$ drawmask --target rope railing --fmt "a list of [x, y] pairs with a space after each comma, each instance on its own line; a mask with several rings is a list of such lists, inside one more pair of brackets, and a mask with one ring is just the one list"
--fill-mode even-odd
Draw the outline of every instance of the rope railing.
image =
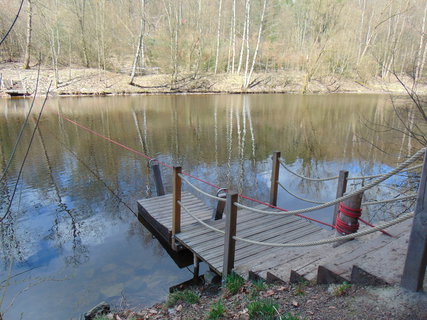
[[364, 202], [360, 205], [364, 206], [375, 205], [381, 204], [395, 202], [418, 198], [416, 194], [413, 194], [411, 195], [389, 199], [377, 201]]
[[[394, 202], [407, 200], [416, 198], [418, 196], [414, 194], [406, 196], [389, 199], [376, 201], [366, 202], [364, 202], [360, 205], [364, 206], [375, 205]], [[285, 191], [292, 196], [298, 199], [306, 202], [318, 204], [323, 204], [327, 202], [320, 201], [307, 199], [300, 196], [292, 192], [282, 184], [278, 181], [278, 185]]]
[[184, 206], [181, 201], [178, 201], [178, 203], [183, 210], [191, 217], [204, 226], [209, 229], [213, 231], [218, 233], [225, 234], [225, 231], [218, 229], [208, 224], [191, 213], [189, 209]]
[[[335, 180], [339, 178], [339, 176], [333, 176], [322, 178], [314, 178], [305, 176], [298, 173], [288, 168], [282, 159], [280, 159], [280, 163], [283, 168], [292, 174], [300, 178], [308, 181], [312, 181], [321, 182]], [[348, 177], [347, 180], [358, 180], [371, 179], [381, 177], [385, 175], [386, 174], [377, 174], [375, 175]], [[422, 167], [424, 165], [420, 164], [406, 169], [405, 171], [411, 171]]]
[[218, 201], [226, 202], [226, 199], [224, 198], [218, 197], [210, 194], [197, 187], [188, 180], [183, 174], [179, 174], [179, 177], [184, 181], [192, 188], [198, 192], [208, 197]]
[[308, 242], [294, 243], [284, 243], [264, 242], [253, 240], [248, 239], [235, 236], [233, 238], [236, 240], [252, 244], [264, 246], [277, 247], [303, 247], [314, 246], [332, 243], [340, 241], [348, 240], [356, 238], [370, 234], [374, 232], [380, 231], [387, 228], [402, 222], [414, 216], [414, 212], [410, 212], [390, 221], [369, 229], [343, 236], [315, 241]]
[[278, 185], [285, 191], [292, 196], [300, 200], [311, 203], [318, 204], [323, 204], [326, 202], [322, 201], [319, 201], [307, 199], [300, 196], [292, 192], [283, 185], [282, 183], [278, 182]]
[[[371, 179], [380, 177], [384, 175], [385, 174], [377, 174], [375, 175], [364, 176], [360, 176], [350, 177], [346, 179], [348, 180], [358, 180]], [[424, 165], [422, 164], [418, 164], [420, 165], [415, 165], [417, 166], [410, 167], [403, 171], [411, 171], [422, 167]]]
[[292, 174], [302, 179], [310, 181], [322, 182], [325, 181], [335, 180], [339, 178], [339, 176], [334, 176], [322, 178], [313, 178], [305, 176], [302, 175], [294, 171], [287, 167], [282, 159], [280, 159], [280, 163], [283, 168]]
[[282, 212], [275, 212], [267, 211], [243, 205], [237, 202], [234, 203], [237, 207], [249, 210], [257, 213], [269, 215], [293, 215], [315, 211], [332, 206], [343, 201], [363, 192], [377, 185], [386, 180], [392, 176], [404, 170], [408, 166], [417, 160], [421, 156], [426, 152], [426, 147], [419, 150], [408, 159], [402, 163], [397, 167], [368, 184], [361, 188], [345, 195], [336, 199], [317, 206], [302, 209], [287, 211], [280, 208], [276, 208]]

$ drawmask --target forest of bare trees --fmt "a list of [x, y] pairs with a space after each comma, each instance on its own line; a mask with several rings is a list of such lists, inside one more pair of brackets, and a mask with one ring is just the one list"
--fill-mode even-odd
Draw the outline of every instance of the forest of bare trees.
[[[417, 80], [424, 74], [427, 46], [426, 27], [427, 1], [413, 0], [173, 0], [24, 0], [24, 5], [17, 23], [10, 35], [0, 48], [0, 60], [21, 62], [24, 69], [34, 66], [41, 55], [43, 63], [52, 67], [55, 71], [75, 65], [114, 71], [125, 71], [132, 75], [132, 81], [136, 74], [154, 72], [168, 73], [176, 77], [180, 72], [203, 73], [239, 73], [244, 75], [244, 86], [250, 85], [253, 72], [296, 71], [305, 73], [305, 86], [315, 77], [331, 74], [364, 82], [374, 77], [387, 78], [391, 73], [406, 74]], [[21, 0], [0, 0], [0, 35], [5, 34], [19, 9]]]

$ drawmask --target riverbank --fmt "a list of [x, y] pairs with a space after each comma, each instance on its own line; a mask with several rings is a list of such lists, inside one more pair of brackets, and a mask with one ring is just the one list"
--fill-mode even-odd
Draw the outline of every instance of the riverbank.
[[281, 283], [277, 284], [267, 284], [260, 281], [239, 283], [233, 281], [225, 289], [215, 285], [195, 287], [178, 293], [169, 295], [168, 301], [140, 310], [136, 309], [112, 312], [96, 319], [101, 320], [111, 319], [120, 320], [151, 319], [256, 319], [310, 320], [319, 319], [337, 320], [366, 319], [402, 319], [423, 320], [427, 319], [427, 295], [423, 293], [410, 293], [397, 287], [364, 287], [346, 284], [334, 285], [313, 285], [303, 282], [296, 284]]
[[[272, 73], [262, 73], [254, 74], [249, 88], [242, 88], [243, 75], [231, 74], [180, 74], [176, 82], [172, 82], [171, 76], [166, 74], [152, 74], [136, 77], [133, 86], [129, 84], [130, 78], [128, 74], [93, 69], [77, 68], [63, 68], [58, 71], [58, 84], [55, 85], [54, 70], [44, 66], [40, 70], [39, 89], [39, 94], [44, 94], [52, 81], [51, 94], [60, 96], [81, 95], [113, 95], [136, 94], [159, 94], [192, 93], [206, 94], [213, 93], [228, 93], [232, 94], [247, 93], [302, 93], [305, 76], [304, 72], [284, 71]], [[392, 76], [386, 81], [379, 79], [374, 79], [365, 83], [360, 81], [332, 76], [314, 78], [310, 82], [307, 92], [313, 94], [344, 93], [406, 94], [404, 87]], [[23, 94], [30, 95], [34, 94], [37, 81], [37, 66], [29, 70], [23, 70], [19, 63], [1, 63], [0, 72], [3, 83], [16, 83]], [[423, 83], [418, 86], [418, 93], [427, 94], [427, 86]], [[4, 85], [0, 90], [0, 96], [8, 96]], [[406, 77], [402, 79], [407, 85], [411, 86], [411, 79]]]

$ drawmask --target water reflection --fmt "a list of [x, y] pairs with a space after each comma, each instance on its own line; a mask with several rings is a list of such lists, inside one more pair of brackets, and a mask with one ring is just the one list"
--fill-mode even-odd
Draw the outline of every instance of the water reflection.
[[[189, 270], [178, 269], [162, 247], [135, 218], [136, 199], [150, 197], [155, 189], [146, 160], [80, 128], [57, 116], [57, 112], [123, 144], [170, 164], [183, 166], [184, 170], [200, 178], [264, 201], [268, 200], [272, 151], [280, 150], [285, 163], [294, 170], [308, 176], [335, 176], [341, 168], [358, 175], [382, 172], [395, 165], [398, 157], [402, 158], [417, 147], [415, 139], [410, 140], [397, 132], [367, 130], [366, 121], [383, 125], [391, 124], [400, 130], [404, 129], [396, 119], [387, 97], [350, 95], [312, 96], [257, 95], [245, 96], [230, 95], [190, 96], [165, 96], [50, 99], [39, 128], [8, 221], [0, 226], [2, 268], [0, 279], [6, 279], [11, 262], [13, 275], [23, 272], [7, 290], [5, 303], [9, 304], [14, 296], [18, 295], [6, 317], [29, 319], [49, 318], [68, 319], [84, 311], [101, 300], [117, 302], [124, 296], [131, 303], [148, 305], [164, 298], [168, 287], [191, 277]], [[27, 100], [0, 100], [0, 167], [4, 167], [29, 106]], [[279, 180], [296, 193], [314, 199], [331, 200], [336, 192], [335, 182], [313, 183], [298, 179], [282, 169]], [[5, 180], [0, 182], [0, 214], [10, 202], [10, 191], [14, 184], [34, 124], [32, 120], [23, 137], [23, 142]], [[377, 189], [366, 195], [367, 199], [393, 196], [405, 186], [415, 186], [418, 178], [411, 176], [393, 178], [387, 187]], [[280, 191], [278, 205], [291, 209], [311, 206]], [[162, 167], [166, 191], [171, 192], [171, 171]], [[331, 221], [331, 209], [312, 214], [323, 221]], [[388, 218], [371, 209], [366, 212], [379, 219]], [[200, 188], [213, 193], [214, 189], [195, 181]], [[37, 279], [39, 284], [21, 292]], [[381, 207], [382, 214], [389, 212]], [[206, 199], [208, 205], [216, 205]]]

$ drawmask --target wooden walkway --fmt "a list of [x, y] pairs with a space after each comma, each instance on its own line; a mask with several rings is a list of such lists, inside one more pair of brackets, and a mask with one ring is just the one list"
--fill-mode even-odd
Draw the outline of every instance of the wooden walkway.
[[[321, 284], [349, 282], [367, 285], [398, 284], [401, 280], [402, 286], [412, 291], [420, 291], [427, 281], [424, 276], [426, 265], [425, 261], [426, 235], [424, 223], [427, 211], [424, 207], [424, 200], [427, 193], [425, 186], [427, 179], [427, 156], [425, 159], [414, 219], [409, 219], [414, 214], [406, 214], [383, 225], [392, 236], [379, 233], [368, 234], [373, 230], [352, 240], [350, 236], [347, 242], [330, 239], [322, 245], [316, 245], [316, 241], [335, 237], [335, 231], [327, 231], [305, 219], [294, 215], [287, 215], [266, 205], [258, 205], [252, 208], [243, 206], [238, 203], [239, 195], [231, 190], [227, 192], [225, 205], [227, 217], [219, 220], [212, 220], [214, 209], [208, 207], [200, 200], [188, 192], [182, 192], [181, 179], [185, 180], [193, 189], [206, 196], [221, 201], [225, 200], [207, 193], [193, 185], [182, 176], [180, 167], [173, 167], [173, 193], [166, 195], [138, 201], [139, 219], [153, 230], [154, 235], [165, 241], [175, 254], [193, 253], [194, 273], [198, 275], [199, 261], [204, 261], [215, 273], [226, 275], [233, 271], [247, 278], [263, 278], [267, 280], [292, 282], [304, 279]], [[341, 199], [339, 212], [334, 208], [334, 216], [341, 219], [348, 217], [356, 221], [340, 221], [351, 227], [358, 220], [345, 210], [360, 212], [361, 198], [362, 191], [338, 200], [344, 192], [337, 194], [336, 204]], [[277, 199], [278, 165], [278, 152], [274, 158], [270, 203], [275, 204]], [[287, 243], [293, 243], [292, 247], [280, 246]], [[345, 190], [338, 182], [338, 191]], [[267, 211], [275, 211], [276, 215], [270, 215]], [[414, 155], [414, 159], [420, 154], [423, 149]], [[263, 212], [256, 213], [256, 208]], [[298, 244], [310, 243], [306, 246]]]
[[[281, 243], [311, 241], [325, 238], [329, 233], [318, 226], [305, 219], [293, 216], [263, 215], [242, 209], [237, 212], [237, 236], [246, 238], [251, 240], [277, 242]], [[181, 232], [175, 237], [179, 244], [193, 252], [200, 260], [205, 262], [220, 275], [223, 267], [224, 247], [224, 234], [211, 230], [197, 222], [183, 210], [181, 221]], [[138, 210], [140, 218], [157, 230], [156, 236], [160, 236], [171, 244], [172, 208], [172, 194], [138, 201]], [[235, 255], [235, 267], [255, 265], [266, 259], [264, 257], [286, 249], [249, 244], [237, 241]], [[225, 219], [215, 221], [211, 220], [213, 210], [204, 205], [199, 199], [187, 192], [182, 193], [182, 203], [197, 217], [215, 228], [225, 231]], [[259, 209], [275, 211], [265, 206], [259, 205]]]
[[[332, 244], [319, 246], [287, 248], [256, 245], [238, 241], [236, 243], [234, 271], [245, 277], [259, 277], [272, 281], [276, 280], [295, 282], [303, 279], [321, 284], [330, 283], [341, 283], [345, 281], [367, 285], [398, 284], [402, 275], [404, 261], [412, 219], [388, 229], [393, 238], [382, 234], [375, 234], [348, 242], [334, 248]], [[332, 237], [332, 231], [327, 231], [305, 219], [294, 216], [262, 215], [240, 208], [237, 212], [237, 237], [264, 242], [286, 243], [293, 242], [309, 242]], [[224, 234], [211, 230], [196, 221], [183, 210], [181, 220], [181, 232], [174, 236], [179, 245], [178, 250], [188, 249], [201, 261], [207, 263], [210, 268], [220, 275], [223, 271], [224, 253]], [[172, 194], [137, 201], [140, 220], [149, 225], [157, 237], [168, 243], [172, 248]], [[209, 225], [220, 230], [225, 231], [225, 219], [215, 221], [211, 219], [214, 209], [208, 207], [199, 199], [188, 192], [182, 192], [182, 203], [194, 215]], [[278, 211], [259, 204], [255, 208], [272, 211]]]

